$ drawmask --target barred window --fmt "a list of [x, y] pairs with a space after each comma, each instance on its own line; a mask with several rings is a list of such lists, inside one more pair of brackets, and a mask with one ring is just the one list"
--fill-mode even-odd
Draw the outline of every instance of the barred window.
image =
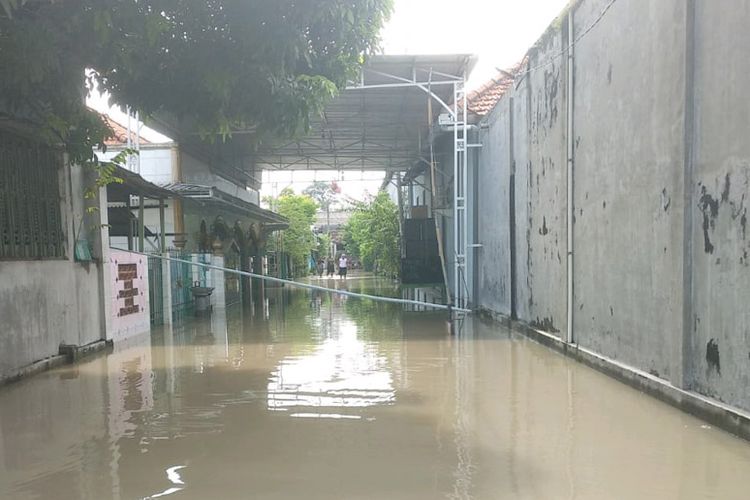
[[59, 180], [59, 175], [63, 160], [61, 154], [53, 149], [9, 133], [0, 131], [0, 259], [44, 259], [61, 258], [65, 256], [60, 207], [61, 202]]

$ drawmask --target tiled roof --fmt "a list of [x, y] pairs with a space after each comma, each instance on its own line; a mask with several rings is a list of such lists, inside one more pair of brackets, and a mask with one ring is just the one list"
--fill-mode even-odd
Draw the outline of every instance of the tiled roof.
[[[127, 142], [128, 133], [127, 128], [116, 122], [110, 117], [106, 115], [102, 115], [105, 122], [113, 132], [109, 138], [105, 140], [105, 144], [109, 146], [118, 146], [127, 145], [128, 141]], [[130, 133], [131, 139], [131, 144], [135, 144], [136, 140], [136, 135], [133, 129]], [[140, 138], [140, 144], [148, 144], [148, 142], [142, 135]], [[135, 129], [135, 123], [133, 127]]]
[[470, 112], [480, 116], [484, 116], [492, 110], [502, 97], [513, 85], [516, 76], [525, 64], [525, 60], [506, 71], [498, 71], [497, 75], [488, 82], [469, 94], [467, 107]]

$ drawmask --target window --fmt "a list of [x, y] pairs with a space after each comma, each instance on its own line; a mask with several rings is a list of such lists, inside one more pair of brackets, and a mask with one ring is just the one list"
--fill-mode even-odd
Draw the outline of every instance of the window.
[[65, 256], [60, 207], [59, 171], [62, 165], [62, 155], [50, 148], [5, 132], [0, 131], [0, 259], [44, 259], [61, 258]]

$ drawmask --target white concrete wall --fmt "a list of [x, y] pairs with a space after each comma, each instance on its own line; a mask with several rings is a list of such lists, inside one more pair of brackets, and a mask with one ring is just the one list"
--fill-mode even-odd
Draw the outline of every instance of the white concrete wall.
[[[514, 298], [518, 318], [561, 337], [567, 325], [567, 109], [569, 101], [565, 47], [592, 24], [597, 23], [575, 46], [573, 98], [574, 136], [574, 286], [573, 331], [576, 344], [685, 388], [747, 410], [750, 406], [750, 242], [747, 235], [747, 206], [750, 199], [750, 105], [745, 93], [750, 83], [750, 30], [750, 6], [741, 0], [617, 2], [598, 20], [609, 0], [580, 0], [572, 9], [575, 34], [567, 36], [567, 17], [554, 24], [529, 52], [530, 74], [522, 75], [485, 121], [480, 158], [478, 207], [483, 248], [480, 258], [478, 306], [506, 315]], [[503, 284], [511, 280], [509, 229], [515, 229], [515, 294], [507, 294]], [[511, 193], [515, 198], [513, 218], [507, 203]], [[512, 171], [515, 175], [514, 192], [509, 193]]]
[[[110, 282], [104, 285], [109, 288], [108, 299], [110, 303], [109, 314], [111, 315], [108, 337], [116, 341], [121, 341], [149, 331], [150, 325], [149, 282], [147, 257], [125, 251], [111, 250], [109, 254], [109, 274]], [[127, 282], [121, 279], [118, 272], [122, 265], [135, 266], [136, 272], [135, 278]], [[134, 306], [139, 309], [135, 312], [127, 311], [128, 304], [122, 294], [132, 292], [137, 294], [131, 298]]]
[[[175, 146], [170, 143], [162, 145], [150, 145], [142, 146], [139, 156], [140, 162], [140, 175], [148, 181], [158, 185], [163, 185], [174, 181], [173, 176], [173, 155], [172, 150]], [[112, 147], [105, 153], [99, 154], [102, 159], [109, 161], [121, 151], [121, 148]]]
[[[74, 236], [85, 237], [96, 246], [97, 215], [85, 215], [83, 195], [85, 187], [90, 185], [91, 180], [81, 168], [64, 165], [60, 170], [61, 207], [63, 231], [66, 239], [66, 258], [56, 260], [18, 261], [0, 261], [0, 378], [10, 376], [25, 365], [58, 354], [60, 344], [84, 345], [105, 338], [105, 327], [101, 289], [101, 262], [74, 263]], [[101, 257], [101, 252], [95, 248], [95, 256]]]
[[224, 192], [249, 203], [259, 205], [259, 193], [254, 190], [246, 189], [245, 187], [239, 186], [217, 175], [211, 171], [210, 167], [203, 162], [186, 153], [181, 152], [181, 162], [182, 180], [187, 183], [191, 183], [201, 185], [215, 187]]

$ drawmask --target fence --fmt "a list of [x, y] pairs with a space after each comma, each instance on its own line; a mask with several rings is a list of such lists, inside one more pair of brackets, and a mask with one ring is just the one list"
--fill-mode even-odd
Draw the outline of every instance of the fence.
[[164, 324], [164, 278], [163, 274], [162, 261], [154, 257], [148, 257], [148, 274], [149, 278], [148, 282], [149, 290], [150, 314], [150, 320], [152, 325], [160, 325]]

